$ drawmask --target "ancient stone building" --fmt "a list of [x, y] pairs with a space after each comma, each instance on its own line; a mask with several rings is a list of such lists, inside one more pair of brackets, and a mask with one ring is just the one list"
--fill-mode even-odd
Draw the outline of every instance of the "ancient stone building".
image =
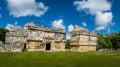
[[71, 50], [74, 51], [96, 51], [97, 39], [97, 33], [93, 32], [90, 32], [86, 29], [82, 27], [80, 27], [76, 25], [75, 25], [73, 30], [70, 35], [71, 35], [71, 40], [70, 38], [71, 42]]
[[32, 24], [26, 24], [24, 28], [24, 29], [28, 31], [27, 34], [28, 32], [27, 43], [27, 47], [28, 51], [43, 51], [47, 50], [58, 51], [63, 51], [65, 48], [66, 32], [66, 31], [62, 29], [56, 29], [48, 28], [43, 26], [39, 26]]
[[63, 51], [65, 48], [66, 32], [65, 30], [61, 29], [55, 29], [42, 26], [38, 26], [34, 24], [30, 23], [29, 23], [25, 25], [24, 28], [25, 29], [14, 28], [11, 30], [10, 31], [10, 32], [6, 34], [6, 39], [5, 44], [6, 42], [5, 46], [8, 52], [9, 51], [15, 52], [18, 51], [16, 52], [20, 52], [24, 49], [28, 49], [28, 51], [43, 51], [47, 50], [56, 51]]
[[27, 40], [27, 33], [25, 32], [28, 32], [23, 29], [12, 27], [11, 30], [10, 29], [8, 33], [6, 33], [5, 47], [7, 52], [22, 52], [25, 46], [26, 46]]
[[[1, 48], [0, 49], [0, 50], [4, 52], [4, 51], [11, 52], [21, 52], [25, 49], [27, 49], [29, 51], [44, 51], [48, 50], [53, 51], [63, 51], [65, 50], [66, 32], [64, 29], [58, 29], [50, 28], [42, 26], [40, 26], [30, 23], [27, 24], [25, 24], [24, 29], [12, 27], [11, 28], [7, 34], [6, 35], [5, 45], [0, 45], [3, 47]], [[71, 37], [70, 42], [71, 40], [71, 50], [74, 51], [96, 51], [97, 39], [97, 34], [94, 32], [90, 32], [86, 29], [82, 27], [80, 27], [76, 25], [75, 24], [73, 31], [70, 33]]]

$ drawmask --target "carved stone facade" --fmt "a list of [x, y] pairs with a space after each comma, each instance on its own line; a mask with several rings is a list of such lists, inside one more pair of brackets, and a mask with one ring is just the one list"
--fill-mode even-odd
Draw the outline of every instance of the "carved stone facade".
[[[28, 23], [30, 24], [25, 24], [24, 29], [12, 27], [10, 30], [6, 35], [5, 45], [1, 44], [0, 47], [3, 47], [1, 48], [0, 49], [0, 51], [5, 52], [21, 52], [25, 49], [27, 49], [29, 51], [44, 51], [48, 50], [53, 51], [63, 51], [65, 50], [66, 32], [64, 29], [55, 29], [42, 26], [38, 26], [34, 24], [30, 23], [32, 24]], [[76, 25], [75, 24], [73, 31], [70, 33], [71, 37], [70, 42], [71, 40], [71, 50], [74, 51], [96, 51], [97, 39], [97, 33], [93, 32], [90, 32], [86, 29], [82, 27], [80, 27]]]
[[27, 47], [28, 51], [43, 51], [48, 50], [57, 51], [61, 51], [62, 49], [62, 52], [65, 48], [66, 33], [66, 31], [62, 29], [54, 29], [41, 26], [37, 26], [33, 24], [26, 24], [24, 28], [24, 29], [28, 31], [28, 33], [27, 31], [28, 35], [27, 39], [28, 37], [27, 42], [28, 40]]
[[97, 33], [93, 32], [90, 32], [86, 29], [82, 27], [80, 27], [76, 25], [75, 24], [73, 31], [71, 33], [71, 40], [70, 38], [71, 42], [71, 50], [74, 51], [96, 51], [97, 39]]
[[11, 31], [7, 33], [6, 36], [5, 46], [7, 50], [7, 51], [16, 52], [20, 52], [25, 48], [29, 50], [27, 51], [43, 51], [47, 50], [56, 51], [63, 51], [65, 48], [66, 35], [66, 31], [63, 29], [57, 29], [49, 28], [42, 26], [38, 26], [34, 24], [26, 24], [24, 27], [24, 29], [12, 28], [12, 30], [9, 30]]
[[27, 43], [27, 31], [26, 31], [23, 29], [11, 27], [13, 28], [9, 31], [11, 32], [6, 33], [5, 47], [7, 52], [22, 52], [26, 43]]

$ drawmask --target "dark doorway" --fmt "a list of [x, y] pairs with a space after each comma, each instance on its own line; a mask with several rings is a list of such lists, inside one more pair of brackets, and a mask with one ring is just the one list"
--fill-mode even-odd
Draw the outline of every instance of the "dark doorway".
[[51, 44], [50, 43], [46, 43], [46, 50], [50, 50], [51, 46]]
[[24, 49], [23, 47], [22, 52], [26, 51], [27, 47], [26, 49], [26, 44], [24, 44]]

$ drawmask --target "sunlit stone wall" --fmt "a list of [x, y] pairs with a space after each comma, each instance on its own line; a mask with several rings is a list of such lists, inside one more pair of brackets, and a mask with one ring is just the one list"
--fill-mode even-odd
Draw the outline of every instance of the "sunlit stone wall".
[[71, 42], [71, 50], [76, 51], [96, 51], [97, 39], [97, 33], [93, 32], [89, 32], [86, 28], [80, 27], [76, 25], [75, 24], [73, 31], [71, 33], [71, 40], [70, 38]]

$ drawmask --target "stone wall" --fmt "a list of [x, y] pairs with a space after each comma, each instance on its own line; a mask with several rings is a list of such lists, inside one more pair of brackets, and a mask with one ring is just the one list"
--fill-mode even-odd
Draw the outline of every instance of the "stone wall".
[[71, 50], [74, 51], [96, 51], [97, 39], [97, 33], [93, 32], [90, 32], [86, 29], [82, 27], [76, 26], [74, 26], [74, 28], [72, 32], [71, 33], [71, 40], [70, 38], [71, 42]]
[[6, 52], [22, 52], [27, 41], [27, 31], [23, 29], [19, 28], [12, 28], [12, 30], [11, 30], [7, 33], [6, 34], [5, 44]]
[[52, 43], [52, 51], [64, 51], [65, 49], [65, 45], [66, 43], [65, 42], [55, 41]]
[[10, 43], [5, 45], [6, 51], [9, 52], [22, 52], [24, 48], [25, 44], [20, 42], [12, 42]]
[[5, 52], [6, 50], [5, 51], [5, 46], [3, 42], [1, 40], [0, 42], [0, 52]]
[[45, 44], [43, 42], [39, 41], [30, 41], [26, 44], [29, 45], [27, 47], [28, 51], [44, 51], [45, 49]]

